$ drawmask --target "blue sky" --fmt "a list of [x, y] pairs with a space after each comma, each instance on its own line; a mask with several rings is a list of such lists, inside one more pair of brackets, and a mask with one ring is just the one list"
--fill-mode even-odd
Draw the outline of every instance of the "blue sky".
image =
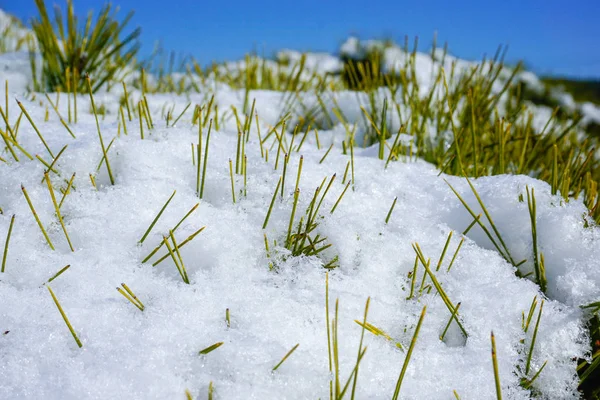
[[[387, 37], [402, 43], [405, 35], [419, 36], [420, 50], [430, 49], [434, 32], [438, 31], [438, 43], [448, 42], [450, 51], [461, 58], [479, 59], [485, 54], [492, 55], [500, 44], [509, 44], [508, 61], [523, 59], [537, 73], [600, 78], [600, 0], [583, 0], [568, 2], [556, 0], [452, 1], [434, 0], [430, 1], [324, 0], [285, 1], [277, 0], [246, 1], [152, 0], [112, 0], [113, 4], [121, 7], [120, 15], [124, 16], [130, 9], [136, 11], [131, 27], [142, 26], [142, 54], [150, 54], [156, 41], [160, 41], [165, 49], [194, 56], [203, 63], [236, 59], [253, 49], [268, 56], [278, 49], [289, 48], [305, 51], [336, 51], [343, 40], [352, 33], [364, 39]], [[34, 0], [0, 0], [0, 7], [26, 21], [37, 14]], [[96, 0], [74, 0], [76, 12], [83, 15], [90, 9], [99, 10], [105, 1]], [[55, 3], [64, 6], [65, 0], [46, 1], [48, 6]]]

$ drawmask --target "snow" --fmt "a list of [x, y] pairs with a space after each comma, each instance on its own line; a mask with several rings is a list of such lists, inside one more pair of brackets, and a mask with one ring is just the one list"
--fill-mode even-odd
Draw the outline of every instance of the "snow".
[[[545, 258], [549, 290], [546, 298], [531, 280], [517, 277], [514, 268], [498, 254], [479, 226], [461, 235], [472, 219], [447, 184], [456, 189], [477, 214], [481, 211], [465, 178], [442, 175], [431, 165], [420, 160], [392, 162], [386, 170], [374, 147], [354, 150], [354, 182], [333, 214], [329, 212], [346, 185], [341, 180], [350, 157], [340, 153], [345, 131], [341, 124], [319, 132], [320, 147], [310, 134], [300, 152], [291, 152], [283, 200], [276, 200], [267, 229], [261, 228], [282, 168], [274, 169], [275, 151], [266, 162], [262, 160], [255, 123], [246, 146], [248, 161], [247, 197], [242, 196], [243, 178], [236, 176], [236, 203], [232, 204], [228, 160], [236, 157], [237, 127], [231, 118], [212, 131], [204, 199], [196, 195], [196, 167], [192, 164], [190, 144], [198, 141], [198, 126], [191, 126], [191, 108], [175, 127], [166, 127], [160, 111], [165, 103], [173, 106], [177, 116], [189, 102], [200, 105], [214, 89], [220, 110], [243, 106], [245, 92], [209, 82], [201, 94], [178, 96], [174, 94], [147, 95], [155, 126], [141, 141], [137, 121], [128, 122], [128, 135], [118, 135], [117, 111], [121, 93], [118, 87], [95, 95], [96, 105], [105, 104], [108, 113], [100, 125], [105, 144], [117, 137], [108, 155], [116, 182], [111, 186], [104, 166], [97, 175], [98, 191], [92, 187], [88, 175], [95, 172], [102, 155], [88, 96], [78, 96], [79, 122], [72, 127], [77, 139], [72, 139], [51, 110], [47, 123], [43, 95], [31, 103], [23, 94], [30, 83], [22, 55], [5, 54], [0, 59], [1, 80], [10, 79], [10, 97], [21, 100], [55, 153], [69, 145], [55, 166], [61, 176], [49, 175], [56, 187], [76, 172], [75, 187], [61, 210], [76, 252], [70, 252], [42, 179], [45, 168], [36, 160], [0, 165], [0, 246], [4, 241], [12, 215], [16, 215], [4, 274], [0, 274], [0, 398], [94, 399], [117, 398], [144, 399], [183, 398], [186, 388], [196, 399], [205, 397], [212, 380], [217, 399], [328, 398], [329, 378], [323, 262], [339, 255], [339, 267], [329, 273], [330, 314], [339, 298], [339, 354], [343, 384], [355, 365], [361, 329], [354, 321], [363, 319], [365, 303], [370, 296], [369, 322], [382, 329], [407, 349], [423, 306], [428, 309], [400, 392], [403, 399], [451, 399], [455, 390], [464, 399], [495, 399], [489, 332], [495, 333], [502, 389], [506, 399], [530, 399], [530, 393], [520, 387], [517, 366], [523, 367], [532, 332], [524, 333], [520, 322], [534, 298], [546, 300], [532, 360], [533, 372], [549, 361], [534, 386], [547, 399], [577, 398], [576, 358], [590, 355], [581, 305], [600, 299], [600, 229], [585, 224], [586, 209], [579, 199], [566, 203], [558, 196], [551, 196], [548, 184], [525, 176], [496, 176], [472, 180], [515, 260], [528, 259], [520, 268], [524, 274], [532, 270], [532, 239], [527, 203], [518, 201], [528, 188], [534, 188], [537, 202], [538, 245]], [[320, 257], [293, 257], [281, 246], [287, 231], [300, 155], [303, 161], [296, 225], [324, 177], [338, 176], [323, 204], [317, 230], [333, 246]], [[384, 339], [366, 332], [364, 345], [369, 347], [360, 367], [356, 398], [390, 398], [406, 354]], [[418, 243], [452, 304], [461, 303], [459, 315], [469, 338], [465, 338], [454, 322], [445, 341], [438, 339], [451, 315], [436, 290], [408, 299], [415, 258], [413, 243]], [[180, 251], [191, 282], [184, 284], [170, 259], [154, 267], [141, 261], [197, 202], [199, 207], [176, 232], [178, 243], [205, 225], [206, 229]], [[284, 110], [281, 92], [253, 91], [263, 135]], [[50, 158], [32, 127], [24, 118], [18, 134], [20, 143], [34, 155]], [[339, 91], [336, 100], [351, 124], [360, 121], [360, 95]], [[78, 349], [44, 284], [51, 286], [84, 346]], [[23, 184], [57, 251], [49, 249], [21, 191]], [[114, 289], [125, 282], [146, 306], [142, 313]], [[138, 241], [173, 191], [177, 193], [142, 246]], [[311, 68], [334, 69], [334, 59], [320, 55], [306, 59]], [[432, 64], [424, 62], [429, 56], [418, 53], [420, 80], [430, 79]], [[439, 272], [434, 270], [450, 232], [454, 233]], [[301, 345], [276, 372], [270, 371], [297, 342]], [[224, 345], [205, 356], [197, 352], [219, 341]], [[67, 264], [72, 267], [48, 285], [46, 281]], [[447, 267], [462, 238], [464, 242], [450, 272]], [[384, 221], [394, 199], [398, 199], [388, 225]], [[17, 105], [9, 108], [12, 123], [19, 117]], [[319, 163], [331, 142], [336, 146], [323, 163]], [[272, 244], [269, 258], [264, 247], [264, 233]], [[60, 114], [67, 115], [66, 101], [61, 95]], [[419, 286], [425, 269], [419, 264], [416, 282]], [[225, 323], [226, 308], [231, 312], [231, 327]], [[354, 44], [344, 44], [347, 54]], [[141, 96], [132, 88], [132, 99]], [[400, 139], [410, 144], [409, 134]]]
[[600, 108], [599, 106], [589, 102], [586, 102], [581, 105], [580, 110], [582, 114], [583, 118], [583, 123], [586, 124], [593, 123], [600, 124]]
[[516, 80], [522, 82], [526, 84], [528, 89], [532, 90], [538, 94], [542, 94], [544, 91], [544, 86], [542, 81], [535, 74], [530, 71], [520, 71], [515, 77]]
[[[305, 68], [309, 70], [317, 72], [321, 74], [332, 73], [340, 73], [343, 69], [343, 63], [339, 58], [327, 53], [306, 53]], [[299, 62], [303, 53], [293, 50], [285, 49], [277, 53], [277, 59], [283, 61], [283, 60], [287, 61], [292, 65], [293, 65]]]
[[[21, 25], [21, 22], [17, 19], [0, 9], [0, 32], [2, 35], [2, 40], [0, 43], [0, 51], [10, 52], [28, 49], [27, 44], [27, 36], [32, 32]], [[34, 46], [37, 45], [35, 38], [34, 40]]]
[[[17, 92], [22, 93], [32, 84], [31, 73], [31, 68], [29, 56], [28, 52], [16, 52], [12, 53], [0, 54], [0, 78], [2, 82], [9, 81], [9, 90], [13, 89]], [[0, 93], [4, 99], [5, 93], [5, 84], [3, 83], [0, 89]]]
[[349, 58], [354, 58], [359, 59], [363, 57], [364, 55], [361, 48], [361, 44], [359, 39], [351, 36], [341, 45], [340, 50], [340, 54]]
[[[3, 363], [0, 369], [2, 398], [74, 398], [85, 392], [87, 398], [104, 398], [126, 393], [132, 398], [160, 398], [180, 396], [186, 388], [199, 396], [212, 379], [221, 398], [326, 397], [328, 372], [324, 304], [324, 271], [318, 258], [287, 258], [276, 272], [269, 271], [261, 228], [279, 172], [261, 159], [255, 133], [248, 144], [248, 197], [231, 204], [227, 159], [234, 157], [237, 132], [231, 123], [212, 135], [205, 198], [200, 202], [195, 194], [195, 171], [190, 158], [190, 143], [197, 141], [197, 128], [190, 126], [190, 114], [175, 128], [158, 127], [145, 141], [139, 139], [135, 122], [129, 123], [129, 136], [120, 136], [109, 155], [117, 183], [111, 187], [103, 169], [99, 177], [100, 191], [92, 189], [87, 175], [95, 169], [101, 154], [92, 117], [82, 113], [73, 140], [53, 116], [43, 124], [43, 107], [23, 100], [55, 152], [69, 144], [57, 167], [64, 178], [76, 172], [76, 191], [67, 197], [63, 212], [76, 252], [70, 253], [53, 215], [46, 188], [40, 182], [44, 168], [37, 162], [28, 161], [0, 168], [2, 217], [0, 231], [6, 233], [11, 215], [17, 214], [5, 273], [0, 284], [3, 293], [2, 318]], [[489, 356], [489, 334], [492, 329], [497, 337], [502, 382], [511, 398], [529, 398], [513, 373], [520, 349], [521, 317], [535, 296], [541, 297], [536, 284], [515, 277], [513, 269], [493, 250], [481, 232], [473, 228], [449, 274], [443, 266], [437, 277], [454, 303], [461, 301], [461, 314], [469, 337], [464, 346], [448, 346], [437, 339], [450, 314], [438, 295], [431, 294], [407, 301], [414, 256], [411, 244], [417, 242], [435, 264], [450, 230], [456, 230], [449, 248], [453, 251], [470, 219], [444, 181], [445, 177], [472, 206], [475, 201], [463, 179], [441, 176], [425, 162], [394, 163], [387, 169], [367, 149], [355, 152], [355, 191], [349, 191], [334, 214], [325, 213], [319, 229], [340, 256], [340, 268], [330, 274], [331, 299], [340, 298], [340, 353], [345, 377], [355, 361], [360, 328], [352, 320], [361, 318], [366, 297], [372, 296], [369, 320], [407, 346], [423, 304], [429, 308], [402, 392], [409, 398], [446, 398], [455, 390], [466, 398], [494, 398]], [[550, 360], [537, 386], [552, 399], [574, 397], [577, 383], [572, 357], [585, 355], [587, 348], [578, 304], [596, 300], [600, 282], [598, 230], [583, 227], [584, 206], [577, 202], [563, 203], [550, 195], [547, 184], [524, 177], [500, 176], [475, 180], [475, 185], [517, 258], [531, 258], [530, 228], [526, 205], [517, 201], [527, 184], [537, 190], [540, 250], [545, 254], [550, 288], [534, 356], [534, 366]], [[367, 353], [360, 370], [358, 397], [388, 398], [405, 355], [385, 341], [366, 334]], [[299, 210], [306, 209], [310, 194], [324, 177], [337, 173], [338, 179], [323, 207], [329, 209], [344, 187], [340, 182], [348, 157], [331, 153], [323, 164], [317, 164], [325, 152], [309, 139], [301, 151], [304, 159]], [[201, 206], [178, 231], [179, 241], [204, 225], [207, 229], [182, 251], [192, 283], [183, 285], [173, 264], [167, 261], [154, 268], [140, 261], [198, 200]], [[73, 266], [51, 284], [84, 345], [78, 350], [42, 283], [68, 263]], [[288, 184], [284, 201], [276, 203], [266, 234], [281, 241], [289, 221], [292, 185]], [[54, 253], [46, 246], [19, 186], [23, 183], [58, 249]], [[142, 247], [137, 242], [173, 189], [177, 195]], [[28, 124], [22, 124], [19, 137], [25, 147], [43, 156], [45, 150]], [[124, 281], [147, 306], [142, 314], [113, 289]], [[276, 115], [277, 101], [253, 92], [261, 113]], [[221, 93], [219, 106], [240, 105], [241, 92]], [[269, 371], [296, 342], [301, 345], [275, 375]], [[117, 124], [109, 117], [101, 126], [105, 141], [116, 136]], [[113, 114], [118, 94], [97, 96]], [[226, 344], [204, 357], [198, 351], [220, 340]], [[394, 197], [399, 198], [389, 225], [383, 222]], [[149, 96], [152, 110], [166, 100], [164, 96]], [[288, 169], [295, 173], [300, 154], [293, 153]], [[231, 309], [232, 325], [228, 330], [224, 321], [225, 308]], [[170, 96], [180, 111], [187, 100]], [[88, 109], [84, 96], [79, 97], [79, 109]], [[10, 119], [18, 117], [13, 107]], [[326, 130], [319, 134], [327, 142]]]

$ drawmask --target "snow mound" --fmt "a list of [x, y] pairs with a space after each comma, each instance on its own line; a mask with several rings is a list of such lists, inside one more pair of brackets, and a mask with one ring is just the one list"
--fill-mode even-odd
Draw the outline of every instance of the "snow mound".
[[[341, 180], [349, 157], [334, 151], [319, 165], [326, 150], [309, 137], [299, 153], [291, 153], [283, 199], [276, 201], [267, 229], [261, 230], [281, 169], [274, 171], [274, 155], [267, 163], [261, 158], [255, 124], [246, 147], [248, 159], [247, 197], [240, 194], [244, 179], [236, 177], [237, 203], [232, 204], [228, 160], [235, 159], [237, 130], [233, 121], [212, 132], [204, 198], [200, 201], [195, 193], [196, 169], [190, 156], [190, 143], [197, 142], [198, 128], [190, 125], [190, 112], [174, 127], [166, 128], [158, 110], [168, 100], [178, 114], [189, 100], [173, 95], [147, 96], [157, 127], [141, 141], [137, 122], [128, 123], [129, 135], [117, 137], [116, 112], [119, 93], [97, 95], [96, 102], [106, 104], [108, 117], [100, 124], [105, 143], [116, 137], [109, 154], [116, 185], [110, 186], [105, 167], [97, 174], [98, 191], [88, 180], [102, 158], [93, 116], [82, 112], [72, 139], [53, 115], [44, 123], [44, 106], [22, 100], [55, 153], [69, 145], [55, 166], [61, 176], [49, 175], [58, 188], [76, 172], [75, 189], [67, 196], [61, 211], [76, 252], [70, 252], [42, 180], [44, 168], [37, 160], [2, 165], [0, 169], [0, 234], [6, 235], [12, 215], [17, 215], [9, 247], [6, 272], [1, 276], [0, 336], [0, 398], [111, 398], [127, 393], [131, 399], [179, 398], [187, 388], [196, 397], [204, 396], [211, 380], [219, 398], [327, 398], [329, 389], [324, 260], [339, 256], [339, 267], [330, 273], [330, 310], [339, 297], [339, 351], [342, 377], [348, 377], [355, 364], [361, 329], [353, 320], [362, 320], [366, 298], [371, 297], [368, 320], [407, 349], [422, 307], [428, 308], [402, 388], [404, 398], [450, 399], [453, 389], [463, 398], [494, 399], [495, 391], [490, 356], [490, 331], [496, 336], [501, 381], [506, 399], [529, 399], [530, 393], [519, 385], [519, 367], [523, 368], [532, 333], [523, 333], [521, 315], [528, 312], [534, 298], [544, 299], [536, 283], [516, 277], [514, 268], [493, 249], [478, 227], [464, 237], [460, 234], [472, 221], [446, 182], [456, 189], [473, 208], [477, 205], [465, 179], [439, 175], [433, 166], [420, 161], [392, 163], [388, 168], [368, 149], [355, 151], [354, 189], [349, 189], [333, 214], [329, 212], [346, 185]], [[534, 385], [546, 398], [577, 398], [576, 358], [586, 356], [588, 348], [580, 304], [598, 299], [600, 282], [599, 230], [584, 226], [584, 207], [578, 202], [562, 203], [543, 182], [520, 176], [498, 176], [473, 181], [515, 259], [532, 259], [532, 243], [527, 205], [518, 201], [526, 186], [534, 188], [538, 203], [539, 247], [545, 255], [549, 286], [532, 360], [533, 372], [549, 361]], [[280, 244], [286, 239], [300, 154], [304, 157], [296, 224], [308, 206], [313, 192], [325, 177], [338, 176], [323, 204], [317, 232], [333, 246], [318, 256], [290, 257], [282, 247], [271, 244], [271, 259], [266, 256], [263, 234]], [[364, 344], [369, 348], [361, 364], [356, 394], [358, 398], [390, 398], [405, 355], [395, 344], [366, 332]], [[184, 284], [170, 258], [155, 267], [142, 261], [189, 209], [199, 202], [199, 207], [176, 232], [178, 243], [205, 225], [205, 230], [181, 250], [191, 283]], [[424, 269], [418, 265], [415, 292], [409, 300], [415, 257], [413, 243], [418, 243], [452, 305], [461, 302], [460, 320], [469, 337], [465, 338], [454, 322], [443, 342], [439, 338], [451, 315], [428, 277], [419, 296]], [[72, 266], [50, 284], [84, 346], [78, 349], [44, 285], [48, 279], [67, 264]], [[24, 147], [44, 158], [49, 156], [30, 125], [23, 121], [18, 136]], [[278, 115], [281, 105], [271, 92], [255, 92], [259, 116]], [[20, 189], [24, 185], [57, 250], [50, 251]], [[241, 106], [243, 91], [225, 90], [218, 94], [219, 107]], [[125, 282], [146, 305], [142, 313], [114, 289]], [[142, 246], [137, 243], [173, 190], [177, 193]], [[274, 374], [271, 370], [296, 342], [301, 345]], [[439, 270], [435, 267], [451, 230], [453, 235]], [[197, 352], [219, 341], [225, 344], [205, 356]], [[394, 198], [398, 199], [388, 225], [384, 221]], [[90, 109], [85, 96], [78, 97], [80, 110]], [[450, 272], [450, 259], [464, 238]], [[224, 322], [226, 308], [230, 310], [231, 327]], [[321, 131], [322, 142], [335, 133]], [[66, 102], [60, 101], [61, 112], [66, 115]], [[10, 121], [19, 116], [13, 106]]]

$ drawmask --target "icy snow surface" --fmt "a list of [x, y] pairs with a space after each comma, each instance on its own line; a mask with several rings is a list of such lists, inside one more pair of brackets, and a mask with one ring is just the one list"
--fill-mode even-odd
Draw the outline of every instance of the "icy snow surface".
[[[47, 189], [41, 182], [44, 167], [35, 160], [0, 167], [0, 203], [5, 213], [0, 218], [0, 232], [5, 235], [12, 215], [17, 215], [2, 281], [1, 336], [0, 398], [111, 398], [126, 394], [131, 398], [178, 398], [187, 387], [195, 396], [205, 392], [212, 379], [220, 398], [325, 398], [328, 392], [328, 368], [325, 314], [325, 272], [318, 257], [281, 259], [278, 272], [269, 271], [261, 227], [280, 171], [273, 171], [274, 155], [267, 164], [261, 158], [254, 124], [248, 145], [248, 191], [232, 205], [227, 160], [235, 157], [237, 133], [232, 122], [211, 135], [205, 196], [198, 209], [176, 232], [179, 242], [204, 225], [207, 229], [181, 251], [192, 283], [185, 285], [169, 259], [156, 267], [140, 262], [198, 200], [195, 194], [195, 173], [189, 144], [197, 141], [197, 127], [190, 126], [190, 113], [174, 128], [166, 128], [156, 112], [156, 129], [142, 142], [136, 122], [128, 123], [129, 135], [118, 138], [109, 153], [116, 184], [110, 187], [104, 167], [99, 171], [97, 192], [87, 178], [102, 159], [93, 117], [82, 112], [73, 140], [53, 116], [46, 124], [42, 106], [23, 100], [54, 152], [69, 144], [56, 167], [62, 178], [52, 175], [55, 184], [77, 172], [76, 190], [66, 198], [62, 211], [76, 251], [71, 253], [54, 216]], [[456, 230], [448, 250], [453, 254], [463, 231], [472, 221], [443, 179], [447, 179], [474, 208], [476, 203], [464, 179], [440, 176], [433, 167], [420, 161], [392, 163], [387, 171], [369, 148], [355, 153], [355, 191], [349, 190], [333, 215], [328, 212], [344, 187], [341, 180], [348, 156], [332, 152], [323, 164], [318, 164], [331, 140], [323, 130], [320, 151], [312, 137], [291, 157], [284, 201], [277, 200], [266, 234], [271, 239], [283, 240], [289, 222], [295, 174], [300, 155], [304, 156], [299, 210], [305, 210], [311, 194], [324, 177], [337, 173], [337, 180], [324, 204], [319, 231], [333, 246], [328, 258], [338, 253], [341, 267], [330, 274], [331, 299], [340, 298], [340, 360], [344, 377], [354, 365], [361, 328], [352, 321], [362, 318], [365, 301], [371, 295], [369, 320], [407, 347], [422, 306], [427, 305], [427, 314], [401, 392], [408, 398], [450, 398], [454, 389], [464, 398], [494, 398], [489, 332], [496, 334], [502, 382], [508, 398], [527, 398], [528, 393], [519, 388], [514, 366], [523, 362], [521, 315], [540, 292], [530, 280], [516, 278], [512, 267], [497, 254], [480, 230], [472, 229], [449, 273], [447, 256], [437, 276], [453, 303], [461, 302], [460, 316], [469, 335], [464, 347], [457, 326], [452, 327], [448, 345], [438, 339], [450, 315], [436, 291], [407, 301], [415, 254], [410, 244], [417, 242], [435, 266], [450, 230]], [[516, 259], [531, 259], [531, 237], [526, 203], [517, 201], [527, 184], [537, 190], [540, 249], [546, 256], [550, 300], [545, 305], [533, 361], [536, 368], [550, 360], [536, 384], [550, 398], [575, 397], [576, 379], [573, 356], [582, 356], [587, 349], [578, 305], [598, 298], [600, 280], [598, 230], [583, 228], [585, 208], [579, 202], [564, 203], [550, 195], [547, 184], [525, 177], [498, 176], [474, 181]], [[368, 350], [360, 369], [358, 392], [360, 398], [389, 398], [405, 355], [390, 343], [367, 333], [365, 340]], [[84, 345], [78, 350], [43, 283], [67, 263], [73, 266], [51, 284]], [[20, 190], [23, 183], [58, 250], [49, 250]], [[23, 120], [18, 139], [28, 149], [47, 158], [45, 150], [29, 124]], [[136, 244], [173, 189], [177, 194], [142, 247]], [[276, 94], [255, 93], [259, 115], [275, 114]], [[147, 306], [141, 313], [114, 289], [124, 281]], [[171, 96], [150, 96], [153, 111], [166, 101], [177, 103], [176, 110], [182, 110], [187, 100]], [[231, 103], [240, 108], [241, 93], [230, 91], [219, 94], [220, 107]], [[100, 125], [106, 143], [118, 133], [113, 116]], [[274, 375], [270, 370], [296, 342], [301, 345]], [[114, 115], [117, 95], [97, 95]], [[198, 351], [220, 340], [226, 344], [204, 357]], [[395, 196], [399, 198], [388, 226], [383, 221]], [[226, 307], [231, 310], [231, 328], [227, 328], [224, 319]], [[86, 98], [79, 96], [79, 109], [88, 110]], [[19, 116], [12, 107], [11, 121]]]
[[[368, 320], [407, 349], [423, 306], [428, 308], [401, 390], [402, 399], [452, 399], [454, 390], [464, 399], [495, 399], [489, 333], [495, 333], [500, 374], [505, 399], [528, 399], [530, 393], [520, 387], [517, 367], [523, 367], [532, 331], [525, 335], [521, 327], [522, 312], [527, 313], [534, 297], [544, 298], [531, 280], [517, 278], [513, 267], [501, 258], [478, 226], [462, 237], [460, 233], [473, 221], [445, 181], [454, 187], [477, 214], [481, 211], [465, 179], [442, 175], [432, 166], [419, 160], [393, 162], [386, 170], [373, 148], [355, 150], [355, 181], [332, 215], [330, 210], [346, 185], [341, 182], [349, 156], [341, 154], [340, 130], [320, 131], [320, 149], [311, 134], [300, 151], [291, 153], [283, 199], [277, 198], [267, 229], [261, 228], [282, 168], [274, 170], [276, 149], [271, 150], [268, 164], [261, 156], [255, 123], [246, 146], [248, 161], [247, 196], [242, 196], [243, 178], [236, 176], [236, 204], [232, 204], [228, 160], [236, 157], [237, 129], [232, 118], [211, 133], [204, 198], [196, 196], [196, 167], [192, 164], [191, 143], [198, 143], [198, 126], [191, 126], [191, 108], [175, 127], [166, 127], [160, 110], [167, 102], [178, 116], [188, 102], [204, 104], [206, 96], [148, 95], [155, 126], [141, 141], [137, 121], [128, 122], [128, 135], [117, 136], [119, 91], [96, 94], [96, 104], [105, 104], [108, 113], [100, 125], [105, 144], [116, 138], [108, 154], [116, 182], [111, 187], [104, 165], [97, 175], [98, 190], [93, 189], [88, 175], [95, 172], [102, 155], [88, 97], [78, 96], [79, 123], [72, 126], [77, 139], [71, 138], [52, 111], [44, 123], [45, 106], [22, 95], [26, 85], [11, 81], [11, 97], [20, 98], [55, 153], [68, 144], [50, 177], [57, 189], [76, 172], [75, 186], [61, 210], [76, 252], [70, 252], [42, 179], [45, 168], [36, 160], [0, 164], [0, 235], [3, 246], [12, 215], [16, 215], [8, 252], [6, 272], [0, 276], [0, 399], [115, 399], [182, 399], [187, 388], [195, 398], [205, 398], [211, 380], [218, 399], [282, 399], [329, 398], [329, 376], [323, 263], [338, 255], [340, 267], [329, 273], [330, 317], [339, 298], [339, 355], [343, 386], [356, 362], [361, 329], [353, 320], [362, 320], [367, 297], [371, 297]], [[586, 356], [589, 349], [579, 305], [600, 300], [600, 230], [584, 226], [585, 207], [578, 200], [566, 204], [551, 193], [547, 184], [527, 177], [505, 175], [472, 180], [516, 261], [526, 259], [523, 270], [532, 269], [532, 241], [527, 203], [518, 201], [528, 185], [536, 194], [540, 252], [545, 256], [549, 287], [532, 361], [532, 371], [549, 362], [534, 385], [547, 399], [577, 398], [576, 357]], [[298, 165], [303, 160], [296, 225], [315, 191], [325, 177], [338, 176], [322, 205], [317, 232], [333, 245], [319, 257], [289, 257], [281, 246], [288, 228]], [[366, 332], [364, 344], [368, 349], [359, 370], [356, 398], [389, 399], [406, 355], [391, 342]], [[459, 316], [469, 338], [465, 340], [454, 322], [443, 343], [439, 338], [451, 315], [435, 289], [408, 300], [415, 258], [412, 243], [418, 243], [450, 301], [461, 304]], [[204, 225], [206, 229], [180, 251], [191, 281], [185, 285], [170, 258], [155, 267], [142, 261], [179, 220], [198, 202], [200, 207], [175, 232], [179, 243]], [[281, 113], [284, 93], [253, 91], [263, 136]], [[30, 124], [23, 117], [17, 139], [33, 154], [48, 160], [49, 156]], [[84, 346], [78, 349], [44, 284], [65, 265], [72, 266], [50, 284]], [[220, 86], [215, 96], [220, 110], [243, 107], [244, 92]], [[57, 251], [49, 249], [22, 193], [23, 184]], [[360, 119], [355, 95], [341, 93], [339, 103], [348, 118]], [[146, 306], [142, 313], [114, 289], [125, 282]], [[174, 190], [176, 194], [142, 246], [137, 243]], [[450, 231], [454, 233], [440, 270], [434, 271]], [[270, 371], [296, 343], [301, 344], [276, 372]], [[197, 352], [219, 341], [225, 344], [205, 356]], [[447, 267], [462, 238], [464, 242], [450, 272]], [[19, 116], [17, 105], [8, 108], [12, 124]], [[318, 163], [332, 142], [337, 146], [322, 164]], [[384, 222], [394, 198], [398, 199], [388, 225]], [[264, 233], [271, 243], [271, 258], [266, 257]], [[422, 281], [423, 267], [418, 265], [416, 292]], [[66, 97], [60, 97], [60, 112], [66, 117]], [[225, 323], [226, 308], [230, 310], [231, 327]]]

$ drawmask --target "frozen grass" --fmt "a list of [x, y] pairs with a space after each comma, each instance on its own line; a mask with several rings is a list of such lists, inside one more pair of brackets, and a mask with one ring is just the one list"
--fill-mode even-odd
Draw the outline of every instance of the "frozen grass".
[[240, 62], [202, 68], [192, 60], [181, 74], [168, 67], [153, 74], [130, 65], [128, 75], [98, 83], [84, 74], [69, 75], [55, 94], [31, 92], [36, 74], [17, 69], [19, 59], [9, 59], [2, 107], [0, 169], [0, 232], [4, 238], [2, 269], [0, 398], [23, 398], [217, 398], [570, 398], [598, 396], [598, 351], [589, 345], [599, 339], [600, 245], [596, 145], [572, 114], [532, 105], [519, 96], [517, 81], [535, 85], [537, 77], [503, 66], [501, 51], [491, 60], [472, 64], [437, 49], [426, 55], [390, 43], [349, 41], [343, 47], [345, 60], [283, 51], [281, 63], [250, 56]]

